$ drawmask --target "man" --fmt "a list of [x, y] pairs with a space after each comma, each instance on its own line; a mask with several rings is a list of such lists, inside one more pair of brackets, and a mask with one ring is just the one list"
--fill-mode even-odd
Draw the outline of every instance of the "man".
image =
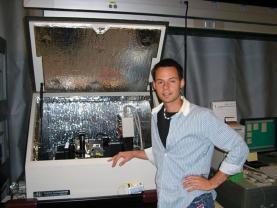
[[[120, 152], [111, 159], [113, 168], [118, 162], [120, 166], [135, 157], [143, 159], [148, 159], [154, 163], [157, 168], [156, 177], [156, 185], [158, 196], [158, 208], [183, 208], [187, 207], [192, 208], [214, 207], [214, 200], [216, 195], [214, 189], [226, 180], [228, 176], [240, 172], [248, 153], [248, 148], [242, 138], [232, 129], [215, 117], [213, 113], [208, 109], [192, 104], [183, 97], [180, 93], [185, 84], [182, 73], [182, 67], [175, 61], [171, 59], [164, 59], [155, 65], [152, 71], [153, 82], [153, 86], [162, 103], [152, 110], [152, 148], [136, 151]], [[212, 178], [208, 179], [214, 147], [215, 146], [228, 152], [227, 156], [222, 163], [218, 172]]]

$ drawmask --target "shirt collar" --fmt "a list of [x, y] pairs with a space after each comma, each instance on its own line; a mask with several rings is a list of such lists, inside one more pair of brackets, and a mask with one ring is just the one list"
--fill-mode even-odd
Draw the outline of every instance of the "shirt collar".
[[183, 103], [178, 113], [181, 112], [185, 115], [183, 116], [187, 116], [189, 114], [190, 110], [190, 102], [183, 96], [181, 96], [181, 98], [183, 101]]
[[[185, 117], [186, 116], [189, 114], [190, 110], [190, 102], [183, 96], [181, 96], [181, 98], [183, 101], [183, 103], [178, 113], [183, 113]], [[160, 104], [151, 111], [154, 113], [155, 113], [159, 112], [162, 107], [163, 107], [163, 103]]]

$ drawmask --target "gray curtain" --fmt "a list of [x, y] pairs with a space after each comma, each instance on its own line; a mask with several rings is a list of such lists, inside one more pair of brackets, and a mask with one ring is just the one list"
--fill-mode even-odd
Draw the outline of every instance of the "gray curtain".
[[[252, 40], [239, 38], [191, 36], [187, 37], [187, 68], [186, 97], [192, 102], [201, 106], [210, 107], [212, 101], [229, 101], [233, 100], [237, 101], [238, 118], [263, 117], [277, 117], [277, 64], [276, 60], [277, 54], [277, 41], [257, 40]], [[167, 36], [163, 57], [174, 58], [184, 66], [184, 35], [171, 35]]]
[[11, 180], [16, 181], [24, 171], [25, 150], [26, 148], [28, 128], [30, 107], [31, 98], [32, 92], [30, 78], [30, 69], [27, 54], [24, 19], [25, 13], [24, 15], [23, 1], [13, 0], [0, 0], [0, 33], [3, 38], [6, 39], [7, 45], [7, 81], [9, 117], [8, 126], [9, 131], [8, 134], [10, 150], [11, 172]]

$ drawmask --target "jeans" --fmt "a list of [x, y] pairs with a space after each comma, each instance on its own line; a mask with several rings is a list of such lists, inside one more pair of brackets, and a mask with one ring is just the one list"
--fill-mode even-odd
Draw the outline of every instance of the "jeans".
[[203, 194], [195, 198], [187, 208], [213, 208], [215, 207], [213, 198], [211, 193], [207, 193]]

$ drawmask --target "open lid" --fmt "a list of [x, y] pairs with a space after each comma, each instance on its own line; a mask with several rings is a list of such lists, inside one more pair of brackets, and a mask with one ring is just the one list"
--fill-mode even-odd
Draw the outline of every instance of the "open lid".
[[146, 91], [150, 77], [150, 71], [153, 65], [158, 62], [160, 58], [166, 30], [166, 23], [127, 21], [117, 21], [86, 19], [44, 18], [38, 19], [29, 19], [29, 26], [33, 64], [36, 87], [37, 92], [40, 88], [40, 83], [44, 83], [44, 90], [50, 92], [120, 92], [127, 91], [131, 92]]

